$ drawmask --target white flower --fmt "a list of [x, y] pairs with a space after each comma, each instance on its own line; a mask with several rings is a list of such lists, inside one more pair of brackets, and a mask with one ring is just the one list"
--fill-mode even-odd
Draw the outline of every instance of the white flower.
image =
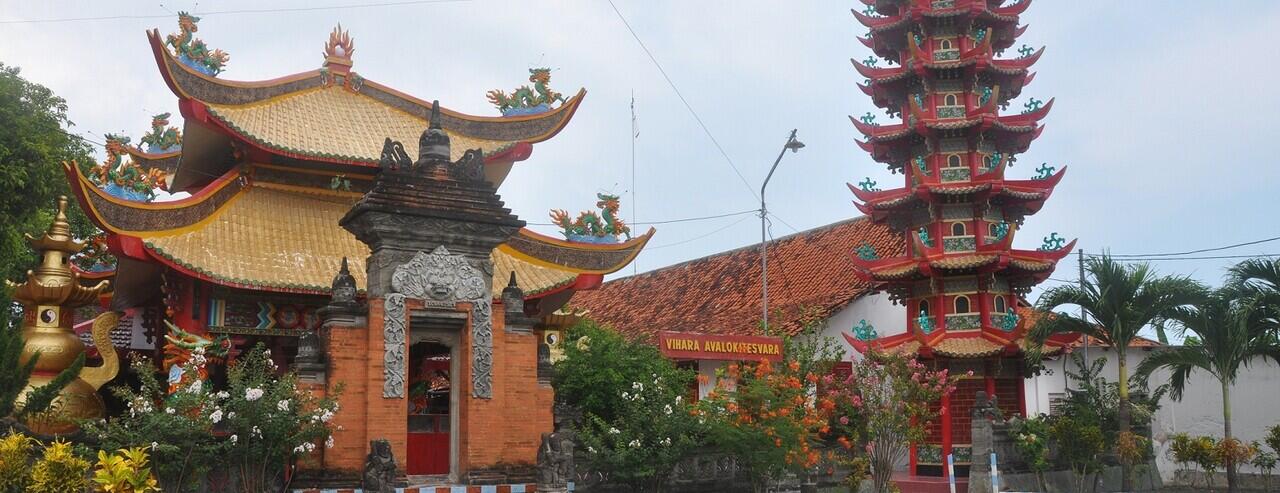
[[303, 445], [299, 445], [293, 449], [293, 453], [300, 454], [305, 452], [305, 448]]
[[635, 439], [628, 443], [628, 447], [629, 446], [633, 448], [638, 448], [641, 446], [641, 442], [637, 439]]
[[320, 416], [320, 422], [329, 422], [334, 416], [334, 411], [325, 410]]
[[170, 415], [175, 414], [175, 410], [174, 409], [170, 407], [166, 407], [165, 409], [165, 413]]
[[609, 435], [610, 434], [614, 434], [613, 435], [619, 434], [622, 432], [616, 428], [612, 427], [608, 430]]
[[632, 389], [635, 390], [639, 391], [643, 391], [643, 384], [639, 382], [633, 382]]
[[666, 446], [670, 446], [672, 442], [671, 443], [671, 439], [668, 437], [666, 438], [665, 438], [659, 442], [660, 444]]
[[674, 400], [677, 405], [681, 403], [682, 401], [682, 396], [678, 395], [677, 395]]
[[234, 419], [236, 414], [235, 413], [234, 411], [227, 413], [227, 419]]
[[277, 409], [281, 411], [288, 411], [289, 407], [289, 401], [287, 400], [280, 400], [277, 405]]
[[673, 413], [673, 409], [671, 405], [665, 405], [663, 410], [666, 415], [670, 415]]
[[158, 447], [158, 443], [154, 441], [153, 441], [151, 445], [151, 450], [153, 451]]
[[265, 357], [269, 359], [271, 357], [271, 353], [270, 349], [266, 349], [263, 354], [264, 354]]
[[264, 391], [261, 389], [254, 388], [246, 389], [245, 398], [248, 401], [254, 401], [260, 398], [264, 395]]
[[229, 398], [230, 394], [228, 392], [224, 391], [220, 391], [215, 394], [215, 396], [220, 399], [225, 399]]
[[589, 453], [595, 454], [596, 452], [596, 451], [593, 447], [589, 446], [588, 445], [587, 449]]
[[220, 409], [215, 409], [209, 416], [212, 423], [216, 424], [222, 420], [223, 416], [223, 411]]
[[229, 441], [234, 444], [235, 443], [238, 441], [238, 436], [234, 434], [229, 437]]
[[187, 388], [187, 392], [194, 394], [200, 394], [203, 389], [203, 382], [197, 379], [192, 382]]
[[623, 392], [622, 393], [622, 398], [626, 400], [630, 400], [631, 397], [629, 393], [625, 391]]
[[334, 439], [332, 435], [331, 435], [326, 439], [325, 443], [325, 447], [328, 448], [333, 448], [334, 446]]
[[261, 429], [257, 427], [257, 426], [253, 426], [251, 430], [251, 433], [255, 436], [261, 439], [262, 435]]

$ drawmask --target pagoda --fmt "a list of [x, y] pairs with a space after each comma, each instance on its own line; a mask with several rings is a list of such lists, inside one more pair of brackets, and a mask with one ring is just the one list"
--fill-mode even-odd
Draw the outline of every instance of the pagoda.
[[[1025, 414], [1021, 357], [1025, 312], [1018, 311], [1024, 295], [1050, 275], [1056, 264], [1075, 246], [1053, 235], [1036, 250], [1015, 249], [1013, 243], [1023, 219], [1039, 211], [1065, 172], [1042, 164], [1033, 178], [1008, 178], [1008, 170], [1044, 129], [1042, 122], [1054, 104], [1031, 99], [1018, 114], [1003, 112], [1035, 77], [1030, 69], [1044, 51], [1022, 47], [1014, 57], [1001, 56], [1027, 28], [1018, 22], [1031, 0], [1005, 5], [1003, 0], [862, 0], [866, 8], [852, 13], [870, 32], [859, 39], [875, 55], [852, 63], [865, 80], [859, 87], [893, 121], [879, 124], [871, 113], [850, 120], [865, 137], [858, 145], [903, 180], [901, 187], [882, 190], [870, 178], [851, 186], [858, 210], [902, 236], [906, 247], [901, 252], [878, 252], [870, 245], [855, 245], [857, 274], [907, 308], [902, 332], [867, 330], [844, 336], [855, 346], [910, 353], [954, 374], [974, 373], [961, 381], [956, 394], [934, 405], [942, 416], [930, 425], [927, 442], [911, 447], [911, 474], [941, 475], [944, 458], [952, 452], [962, 474], [970, 460], [970, 414], [978, 390], [997, 397], [1006, 414]], [[880, 59], [895, 65], [882, 67]]]
[[[317, 393], [343, 385], [333, 447], [317, 460], [331, 486], [357, 486], [372, 440], [387, 439], [401, 479], [427, 475], [454, 484], [513, 484], [530, 482], [542, 434], [552, 430], [553, 419], [546, 331], [555, 329], [556, 312], [576, 291], [592, 289], [639, 254], [654, 231], [616, 242], [569, 242], [530, 231], [496, 194], [514, 164], [530, 157], [534, 144], [551, 139], [567, 125], [586, 94], [542, 99], [518, 112], [504, 107], [502, 116], [476, 116], [455, 112], [367, 79], [353, 70], [354, 41], [338, 27], [329, 35], [318, 69], [263, 81], [233, 81], [220, 78], [229, 56], [192, 37], [198, 18], [182, 13], [179, 33], [162, 38], [157, 30], [146, 33], [154, 59], [185, 120], [180, 135], [166, 131], [167, 115], [156, 116], [146, 151], [116, 140], [111, 158], [133, 160], [99, 172], [138, 166], [150, 182], [191, 196], [162, 203], [114, 193], [110, 183], [70, 162], [64, 166], [74, 195], [88, 216], [105, 232], [104, 244], [116, 260], [109, 306], [114, 311], [159, 318], [196, 337], [227, 337], [232, 355], [262, 342], [281, 368], [294, 368]], [[538, 72], [538, 90], [548, 91], [549, 73]], [[165, 327], [161, 320], [148, 320], [142, 327]]]

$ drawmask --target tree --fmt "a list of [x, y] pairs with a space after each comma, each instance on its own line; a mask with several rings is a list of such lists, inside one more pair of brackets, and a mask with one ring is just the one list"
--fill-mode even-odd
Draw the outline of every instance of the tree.
[[1254, 304], [1253, 323], [1259, 328], [1270, 332], [1272, 337], [1280, 337], [1280, 259], [1274, 260], [1258, 258], [1243, 261], [1228, 270], [1227, 285], [1241, 296], [1251, 298]]
[[[1240, 369], [1246, 367], [1257, 358], [1270, 358], [1280, 364], [1280, 344], [1262, 328], [1254, 323], [1256, 306], [1254, 297], [1243, 297], [1234, 289], [1224, 288], [1209, 295], [1193, 309], [1177, 310], [1171, 319], [1185, 332], [1195, 333], [1197, 339], [1194, 343], [1163, 349], [1147, 357], [1137, 368], [1136, 375], [1145, 379], [1157, 370], [1166, 368], [1170, 373], [1170, 396], [1175, 400], [1182, 400], [1190, 373], [1197, 371], [1206, 372], [1219, 381], [1222, 393], [1223, 433], [1224, 441], [1235, 441], [1232, 429], [1230, 391], [1238, 376]], [[1229, 491], [1234, 493], [1237, 489], [1236, 460], [1227, 460], [1222, 464], [1226, 470]]]
[[[1046, 290], [1035, 305], [1040, 311], [1049, 312], [1071, 305], [1081, 307], [1092, 321], [1067, 312], [1058, 312], [1039, 318], [1027, 337], [1039, 347], [1051, 336], [1058, 334], [1081, 334], [1094, 337], [1115, 349], [1118, 356], [1119, 432], [1130, 432], [1129, 375], [1126, 350], [1142, 329], [1167, 320], [1176, 312], [1201, 299], [1206, 288], [1185, 276], [1159, 276], [1145, 263], [1124, 265], [1105, 255], [1086, 260], [1087, 276], [1082, 285], [1060, 285]], [[1133, 490], [1130, 468], [1125, 466], [1121, 487], [1127, 491]], [[1038, 362], [1041, 356], [1038, 350], [1028, 351], [1028, 359]]]
[[11, 417], [19, 419], [46, 411], [51, 405], [63, 388], [78, 376], [86, 358], [82, 354], [76, 358], [69, 367], [65, 369], [47, 384], [32, 390], [26, 397], [22, 406], [18, 406], [18, 401], [28, 384], [32, 373], [40, 356], [38, 352], [26, 362], [22, 362], [21, 358], [24, 342], [20, 331], [15, 328], [0, 325], [0, 419]]
[[[0, 223], [0, 275], [7, 279], [17, 279], [38, 261], [24, 240], [24, 234], [39, 235], [53, 218], [50, 207], [58, 195], [67, 195], [69, 189], [61, 168], [62, 161], [75, 161], [87, 166], [92, 160], [90, 146], [82, 139], [65, 131], [73, 124], [68, 118], [66, 101], [45, 87], [23, 79], [18, 68], [0, 63], [0, 217], [5, 218]], [[80, 210], [67, 210], [76, 237], [86, 238], [97, 232]], [[0, 326], [12, 326], [14, 317], [8, 293], [0, 291], [0, 316]]]

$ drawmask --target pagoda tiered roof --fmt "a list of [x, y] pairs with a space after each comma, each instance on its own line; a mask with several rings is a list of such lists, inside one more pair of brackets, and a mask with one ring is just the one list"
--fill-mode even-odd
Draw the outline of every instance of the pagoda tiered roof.
[[945, 252], [940, 241], [931, 247], [922, 244], [917, 236], [913, 235], [916, 249], [921, 254], [868, 260], [855, 256], [854, 263], [859, 274], [871, 280], [883, 282], [901, 282], [926, 279], [936, 276], [955, 275], [967, 273], [984, 273], [998, 271], [1010, 278], [1034, 278], [1036, 283], [1044, 280], [1052, 271], [1057, 261], [1070, 254], [1075, 241], [1062, 248], [1048, 251], [1042, 250], [1020, 250], [1009, 247], [1015, 234], [1011, 232], [999, 242], [976, 246], [975, 250], [964, 252]]
[[[345, 66], [327, 58], [326, 67], [270, 80], [248, 82], [227, 80], [204, 74], [180, 61], [167, 49], [157, 29], [147, 33], [152, 52], [166, 84], [179, 98], [179, 108], [185, 120], [184, 139], [185, 159], [170, 184], [174, 190], [196, 189], [227, 171], [229, 143], [236, 143], [238, 151], [254, 161], [331, 170], [341, 173], [373, 173], [381, 156], [383, 139], [387, 137], [402, 142], [408, 155], [417, 155], [417, 137], [428, 124], [433, 104], [364, 78], [350, 70], [350, 58], [344, 59]], [[558, 107], [542, 113], [517, 116], [475, 116], [441, 108], [441, 122], [453, 143], [454, 160], [468, 149], [482, 149], [487, 161], [486, 178], [497, 187], [506, 176], [510, 163], [528, 158], [533, 144], [553, 137], [567, 124], [586, 94], [583, 89]]]
[[1065, 174], [1066, 166], [1044, 179], [1004, 180], [1004, 163], [996, 163], [995, 169], [965, 182], [943, 184], [937, 176], [926, 176], [924, 182], [912, 188], [904, 187], [887, 190], [865, 190], [851, 184], [846, 184], [858, 200], [854, 204], [864, 214], [880, 220], [895, 212], [908, 211], [925, 203], [939, 203], [958, 196], [966, 196], [973, 201], [990, 203], [994, 205], [1014, 205], [1024, 215], [1034, 214], [1043, 206]]
[[[75, 195], [92, 221], [110, 234], [113, 252], [131, 259], [159, 263], [190, 276], [223, 286], [256, 290], [308, 294], [329, 294], [333, 274], [346, 257], [359, 286], [363, 288], [368, 247], [338, 225], [340, 220], [362, 195], [358, 192], [328, 189], [329, 176], [313, 172], [311, 184], [290, 168], [261, 164], [249, 164], [229, 171], [189, 198], [171, 202], [145, 203], [122, 200], [98, 189], [73, 165], [64, 166]], [[523, 229], [506, 243], [493, 250], [494, 279], [507, 280], [512, 273], [529, 300], [570, 290], [595, 288], [605, 275], [624, 267], [638, 254], [654, 232], [618, 244], [589, 244], [565, 242]], [[369, 179], [355, 175], [353, 189], [367, 188]], [[499, 296], [505, 283], [495, 283], [492, 294]]]
[[982, 20], [992, 30], [989, 37], [993, 49], [997, 51], [1008, 49], [1028, 26], [1018, 26], [1019, 16], [1030, 5], [1031, 0], [1005, 6], [991, 7], [987, 0], [957, 0], [947, 3], [937, 2], [940, 6], [935, 7], [926, 2], [921, 2], [908, 6], [892, 1], [861, 0], [863, 4], [873, 6], [879, 15], [869, 15], [856, 9], [851, 10], [858, 22], [870, 29], [873, 36], [857, 38], [866, 46], [872, 49], [878, 56], [889, 59], [896, 59], [905, 46], [897, 43], [905, 38], [909, 27], [928, 18], [953, 18], [963, 16], [973, 20]]

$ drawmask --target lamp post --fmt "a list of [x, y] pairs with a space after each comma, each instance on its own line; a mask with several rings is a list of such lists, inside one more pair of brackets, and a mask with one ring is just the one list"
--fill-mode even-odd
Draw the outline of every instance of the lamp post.
[[772, 166], [762, 186], [760, 195], [761, 199], [760, 215], [761, 219], [761, 245], [762, 283], [762, 325], [765, 336], [769, 334], [768, 321], [768, 281], [766, 229], [767, 211], [765, 199], [765, 192], [768, 184], [786, 151], [790, 149], [793, 153], [806, 146], [795, 138], [797, 130], [793, 128], [789, 137]]

